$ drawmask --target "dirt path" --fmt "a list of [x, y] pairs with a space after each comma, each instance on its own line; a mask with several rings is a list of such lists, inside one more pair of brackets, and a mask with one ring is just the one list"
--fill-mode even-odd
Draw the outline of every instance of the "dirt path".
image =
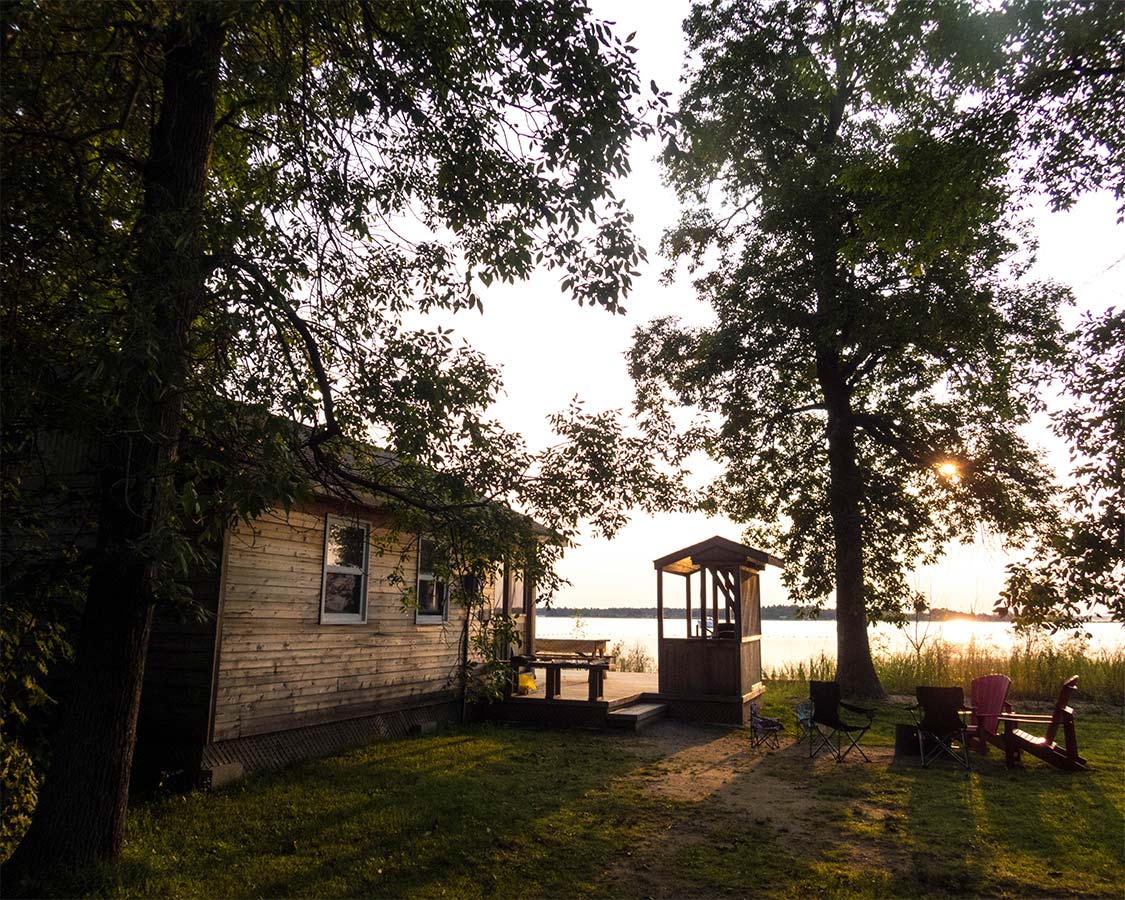
[[[721, 850], [723, 832], [744, 833], [748, 825], [764, 827], [813, 855], [825, 844], [822, 802], [809, 787], [819, 774], [837, 765], [827, 753], [809, 761], [805, 746], [796, 746], [792, 736], [783, 738], [778, 752], [750, 748], [745, 731], [664, 721], [636, 735], [633, 748], [645, 763], [623, 780], [652, 798], [691, 802], [690, 816], [668, 816], [653, 836], [610, 865], [602, 877], [612, 896], [616, 889], [632, 896], [660, 898], [684, 895], [683, 883], [669, 877], [669, 870], [684, 848], [709, 842]], [[873, 764], [884, 766], [891, 761], [892, 749], [864, 747]], [[849, 758], [843, 765], [855, 765]]]

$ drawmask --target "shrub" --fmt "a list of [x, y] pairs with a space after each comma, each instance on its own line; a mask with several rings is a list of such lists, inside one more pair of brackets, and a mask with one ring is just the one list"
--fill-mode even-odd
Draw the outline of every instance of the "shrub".
[[616, 671], [633, 672], [651, 672], [655, 670], [655, 661], [641, 642], [636, 642], [627, 649], [623, 641], [617, 641], [611, 646], [610, 653], [614, 658], [611, 668]]
[[39, 784], [30, 755], [19, 744], [0, 737], [0, 793], [2, 797], [0, 804], [0, 862], [6, 861], [22, 838], [28, 827], [36, 804]]

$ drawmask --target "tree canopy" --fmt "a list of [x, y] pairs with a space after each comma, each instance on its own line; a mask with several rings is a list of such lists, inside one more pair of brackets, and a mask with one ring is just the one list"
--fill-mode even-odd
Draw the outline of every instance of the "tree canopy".
[[1048, 193], [1056, 209], [1069, 208], [1080, 195], [1098, 189], [1112, 190], [1119, 204], [1119, 216], [1125, 212], [1125, 123], [1120, 111], [1125, 105], [1125, 5], [1109, 0], [1008, 0], [996, 14], [1004, 26], [994, 31], [1009, 41], [993, 108], [1011, 109], [1018, 114], [1021, 127], [1020, 143], [1027, 155], [1033, 182]]
[[683, 452], [702, 447], [725, 467], [704, 502], [750, 524], [749, 538], [779, 548], [787, 560], [784, 578], [794, 599], [817, 607], [835, 592], [838, 629], [838, 679], [847, 692], [879, 694], [866, 636], [868, 620], [898, 617], [913, 595], [906, 575], [916, 564], [935, 560], [949, 539], [972, 536], [983, 522], [1005, 534], [1027, 536], [1050, 492], [1050, 475], [1020, 433], [1039, 403], [1038, 384], [1061, 349], [1057, 310], [1069, 297], [1061, 287], [1022, 280], [1010, 174], [1018, 119], [977, 116], [973, 98], [989, 84], [996, 64], [986, 19], [969, 3], [814, 2], [754, 4], [716, 2], [695, 4], [685, 25], [692, 57], [680, 110], [667, 124], [666, 169], [686, 208], [665, 238], [664, 249], [694, 272], [696, 291], [714, 308], [714, 324], [693, 329], [666, 318], [638, 331], [631, 357], [639, 408], [655, 433], [671, 432], [672, 408], [685, 404], [702, 411], [694, 427], [681, 435]]
[[[611, 416], [576, 407], [555, 417], [559, 445], [537, 453], [490, 418], [488, 408], [501, 386], [498, 370], [446, 330], [407, 327], [407, 310], [480, 308], [480, 287], [548, 267], [578, 302], [617, 312], [643, 254], [610, 182], [627, 171], [627, 141], [647, 129], [631, 47], [579, 2], [231, 2], [75, 3], [6, 2], [3, 13], [5, 498], [30, 514], [38, 503], [25, 476], [46, 432], [70, 433], [87, 442], [97, 463], [96, 554], [76, 554], [86, 592], [73, 698], [64, 710], [53, 762], [22, 859], [72, 860], [115, 854], [120, 845], [136, 708], [153, 604], [183, 600], [182, 574], [233, 519], [306, 496], [317, 481], [330, 481], [334, 491], [380, 497], [408, 528], [439, 532], [469, 566], [504, 549], [541, 578], [580, 518], [609, 533], [621, 523], [624, 510], [660, 484], [642, 444]], [[25, 550], [39, 533], [7, 509], [4, 526]], [[547, 525], [554, 540], [538, 540], [528, 515]]]

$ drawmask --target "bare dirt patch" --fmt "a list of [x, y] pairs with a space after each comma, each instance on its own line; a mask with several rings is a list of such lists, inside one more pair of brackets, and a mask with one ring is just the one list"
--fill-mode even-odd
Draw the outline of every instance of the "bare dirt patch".
[[779, 752], [750, 748], [745, 731], [665, 722], [637, 735], [636, 750], [650, 760], [649, 764], [630, 776], [652, 794], [670, 799], [706, 803], [755, 818], [787, 822], [802, 818], [813, 810], [816, 803], [807, 790], [810, 775], [824, 765], [837, 765], [827, 756], [808, 761], [806, 753], [789, 738], [783, 739]]
[[[806, 745], [797, 745], [792, 737], [783, 737], [779, 751], [751, 748], [745, 730], [665, 721], [636, 735], [633, 748], [644, 763], [622, 780], [649, 797], [671, 801], [671, 806], [650, 838], [608, 867], [602, 878], [612, 894], [615, 884], [634, 896], [667, 897], [676, 892], [670, 870], [683, 850], [726, 833], [737, 833], [749, 825], [767, 827], [780, 836], [793, 835], [790, 846], [800, 846], [802, 854], [816, 855], [836, 843], [823, 829], [824, 798], [817, 796], [816, 781], [831, 778], [839, 766], [870, 765], [853, 754], [839, 765], [825, 752], [810, 760]], [[885, 859], [877, 847], [853, 846], [850, 851], [864, 864], [892, 865], [900, 863], [891, 853]], [[888, 811], [857, 798], [849, 802], [853, 814], [881, 820]], [[872, 765], [885, 767], [892, 761], [892, 749], [864, 747]]]

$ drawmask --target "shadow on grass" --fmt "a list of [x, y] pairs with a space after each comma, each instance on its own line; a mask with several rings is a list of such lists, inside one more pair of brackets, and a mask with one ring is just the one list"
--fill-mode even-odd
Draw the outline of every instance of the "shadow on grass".
[[[760, 786], [766, 778], [788, 783], [792, 793], [807, 793], [811, 799], [807, 815], [782, 812], [784, 825], [764, 822], [752, 813], [739, 817], [696, 810], [696, 818], [716, 822], [699, 840], [665, 848], [675, 857], [671, 870], [676, 894], [706, 896], [728, 893], [755, 896], [941, 897], [950, 896], [1125, 896], [1125, 855], [1123, 851], [1125, 784], [1119, 723], [1088, 722], [1084, 754], [1105, 764], [1085, 773], [1060, 772], [1032, 761], [1025, 770], [1006, 770], [1002, 756], [973, 757], [970, 776], [952, 762], [923, 769], [918, 758], [891, 761], [890, 736], [875, 734], [869, 764], [850, 757], [841, 765], [823, 757], [809, 761], [806, 747], [789, 743], [746, 776]], [[889, 709], [883, 725], [894, 724], [895, 714]]]
[[[973, 775], [938, 767], [922, 770], [917, 760], [890, 763], [889, 736], [875, 735], [871, 763], [807, 758], [807, 748], [790, 744], [773, 753], [753, 752], [738, 731], [670, 725], [652, 738], [479, 725], [428, 737], [381, 743], [253, 779], [216, 794], [175, 797], [133, 809], [124, 861], [37, 893], [70, 896], [484, 896], [847, 896], [866, 897], [1060, 894], [1071, 885], [1052, 872], [1082, 872], [1083, 890], [1090, 895], [1122, 896], [1121, 805], [1125, 802], [1120, 725], [1107, 720], [1106, 727], [1089, 728], [1088, 757], [1108, 762], [1098, 771], [1071, 775], [1039, 767], [1009, 773], [999, 758], [973, 759]], [[670, 779], [679, 781], [680, 794], [668, 793]], [[692, 769], [704, 757], [717, 766]], [[708, 756], [710, 742], [716, 742], [717, 761]]]
[[33, 894], [43, 896], [440, 896], [559, 896], [596, 890], [595, 875], [650, 826], [654, 807], [645, 798], [615, 788], [617, 778], [644, 767], [627, 737], [520, 729], [481, 724], [443, 735], [381, 743], [250, 779], [225, 791], [173, 797], [133, 809], [124, 858], [117, 864], [74, 873], [59, 873]]

